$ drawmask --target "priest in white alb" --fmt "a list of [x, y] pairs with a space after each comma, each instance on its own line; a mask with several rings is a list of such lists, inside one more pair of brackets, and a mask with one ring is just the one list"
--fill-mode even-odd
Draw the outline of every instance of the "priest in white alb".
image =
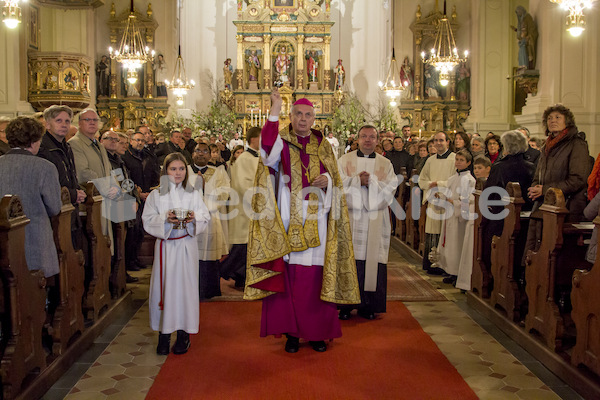
[[398, 183], [391, 161], [373, 151], [378, 142], [378, 133], [375, 127], [366, 124], [358, 131], [358, 150], [343, 155], [338, 162], [339, 170], [344, 186], [352, 231], [352, 238], [361, 298], [361, 304], [356, 307], [348, 305], [340, 307], [339, 319], [349, 320], [353, 308], [358, 308], [358, 315], [370, 320], [375, 318], [377, 313], [386, 312], [387, 266], [391, 231], [389, 207], [393, 200]]
[[229, 196], [230, 184], [230, 179], [223, 166], [216, 167], [208, 164], [210, 157], [209, 146], [205, 143], [200, 143], [195, 147], [192, 157], [193, 163], [188, 167], [191, 184], [203, 193], [203, 199], [210, 213], [210, 220], [205, 234], [197, 236], [199, 261], [199, 293], [200, 299], [208, 299], [221, 295], [220, 284], [220, 260], [228, 254], [228, 247], [226, 211], [225, 203]]

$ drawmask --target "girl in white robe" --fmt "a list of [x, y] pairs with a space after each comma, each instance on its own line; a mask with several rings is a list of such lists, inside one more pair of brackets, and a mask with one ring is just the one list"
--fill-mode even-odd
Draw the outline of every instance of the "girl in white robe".
[[475, 186], [475, 180], [469, 170], [472, 160], [472, 156], [467, 150], [462, 150], [456, 154], [455, 165], [458, 172], [447, 180], [447, 187], [452, 195], [447, 200], [453, 204], [453, 215], [443, 221], [442, 231], [438, 245], [440, 266], [451, 276], [444, 279], [444, 283], [452, 283], [458, 288], [464, 290], [470, 290], [470, 286], [473, 260], [473, 220], [471, 216], [474, 210], [474, 198], [473, 193]]
[[[177, 330], [177, 341], [173, 348], [174, 354], [184, 354], [189, 347], [189, 334], [198, 333], [199, 323], [198, 250], [196, 236], [205, 230], [210, 216], [202, 198], [202, 193], [187, 184], [188, 176], [186, 161], [181, 153], [172, 153], [165, 158], [160, 188], [152, 191], [146, 201], [142, 217], [144, 230], [157, 238], [154, 251], [154, 260], [149, 292], [150, 324], [152, 329], [159, 332], [158, 354], [165, 355], [169, 353], [170, 334]], [[172, 210], [178, 208], [190, 211], [183, 229], [176, 229], [177, 219]]]

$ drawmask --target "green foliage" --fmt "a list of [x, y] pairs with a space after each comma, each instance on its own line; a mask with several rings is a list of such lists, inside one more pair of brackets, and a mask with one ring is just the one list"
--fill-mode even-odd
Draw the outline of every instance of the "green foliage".
[[377, 105], [374, 111], [371, 116], [372, 124], [377, 128], [379, 132], [384, 132], [391, 131], [396, 134], [400, 134], [400, 127], [397, 120], [394, 110], [389, 104], [386, 97], [381, 96]]
[[231, 139], [236, 129], [236, 114], [225, 104], [215, 99], [213, 99], [207, 111], [192, 114], [199, 129], [206, 131], [206, 135], [223, 135], [223, 138], [227, 140]]
[[160, 130], [168, 136], [173, 130], [177, 130], [181, 131], [185, 127], [190, 127], [193, 131], [197, 130], [196, 122], [192, 119], [186, 118], [175, 113], [172, 113], [166, 121], [164, 120], [159, 124]]
[[361, 126], [365, 124], [367, 119], [367, 113], [366, 109], [358, 98], [354, 93], [349, 93], [345, 98], [343, 102], [335, 112], [333, 119], [333, 127], [334, 135], [339, 139], [345, 140], [352, 134], [356, 135]]

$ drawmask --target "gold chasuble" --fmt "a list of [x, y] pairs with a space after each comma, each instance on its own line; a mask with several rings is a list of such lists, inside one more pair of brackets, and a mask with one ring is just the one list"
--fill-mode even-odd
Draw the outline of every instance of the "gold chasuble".
[[250, 300], [261, 299], [277, 292], [259, 288], [269, 279], [283, 279], [281, 270], [272, 265], [283, 265], [283, 256], [296, 251], [303, 251], [310, 247], [320, 246], [317, 219], [317, 193], [310, 193], [307, 199], [313, 203], [308, 206], [306, 220], [302, 226], [302, 175], [306, 175], [309, 182], [320, 175], [321, 162], [332, 179], [332, 202], [327, 222], [326, 248], [323, 269], [323, 277], [320, 298], [324, 301], [342, 304], [360, 304], [360, 296], [353, 250], [351, 232], [345, 196], [336, 161], [329, 141], [322, 139], [320, 146], [313, 130], [305, 151], [309, 156], [309, 166], [305, 169], [300, 157], [302, 147], [290, 127], [279, 131], [280, 138], [288, 145], [290, 156], [290, 171], [284, 171], [280, 168], [279, 173], [290, 173], [291, 200], [289, 228], [286, 232], [277, 204], [276, 189], [272, 184], [279, 181], [275, 175], [275, 180], [260, 158], [255, 180], [255, 187], [251, 205], [254, 215], [250, 218], [246, 285], [243, 299]]

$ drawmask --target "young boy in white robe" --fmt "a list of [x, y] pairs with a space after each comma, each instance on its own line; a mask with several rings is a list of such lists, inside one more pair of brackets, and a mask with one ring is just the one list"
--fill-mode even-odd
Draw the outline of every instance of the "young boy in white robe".
[[457, 172], [448, 179], [447, 186], [449, 196], [446, 200], [452, 204], [453, 214], [448, 218], [444, 219], [438, 247], [441, 267], [449, 276], [443, 279], [444, 283], [450, 283], [463, 290], [470, 290], [473, 255], [473, 223], [472, 214], [474, 210], [474, 198], [473, 193], [476, 182], [469, 169], [472, 162], [472, 155], [468, 150], [464, 149], [456, 153], [455, 166]]
[[[172, 350], [174, 354], [185, 354], [190, 346], [189, 334], [198, 333], [199, 323], [199, 293], [198, 246], [195, 236], [206, 229], [210, 215], [202, 199], [202, 193], [188, 183], [188, 171], [185, 157], [176, 151], [165, 158], [163, 166], [160, 188], [152, 191], [147, 198], [142, 217], [144, 230], [157, 238], [154, 252], [155, 256], [150, 284], [149, 303], [151, 328], [159, 333], [157, 355], [167, 355], [170, 351], [170, 335], [177, 330], [177, 340]], [[181, 221], [177, 219], [174, 210], [187, 210], [187, 217]]]

